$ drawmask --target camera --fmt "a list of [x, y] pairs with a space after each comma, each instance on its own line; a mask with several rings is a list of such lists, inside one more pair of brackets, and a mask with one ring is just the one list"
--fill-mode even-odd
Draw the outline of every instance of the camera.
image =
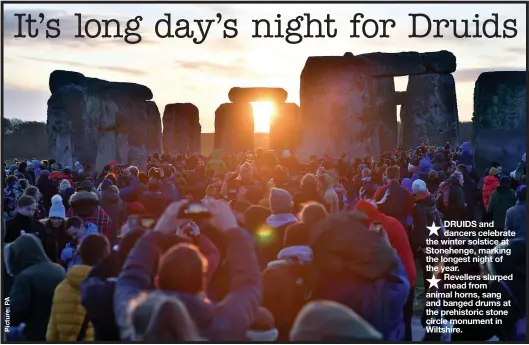
[[139, 227], [146, 230], [150, 230], [154, 228], [156, 224], [156, 218], [152, 216], [148, 215], [129, 215], [127, 219], [128, 224], [131, 229], [137, 228]]
[[183, 205], [177, 216], [177, 219], [202, 220], [212, 217], [207, 207], [203, 203], [197, 202], [190, 202], [189, 204]]

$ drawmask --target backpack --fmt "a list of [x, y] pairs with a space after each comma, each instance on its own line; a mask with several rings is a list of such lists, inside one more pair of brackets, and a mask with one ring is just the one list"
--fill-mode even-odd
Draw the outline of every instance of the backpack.
[[520, 314], [519, 318], [516, 321], [511, 332], [511, 337], [510, 341], [521, 341], [526, 342], [526, 314], [522, 308], [519, 304], [512, 291], [508, 286], [505, 281], [499, 280], [500, 285], [505, 289], [514, 305]]
[[452, 186], [452, 184], [448, 182], [443, 182], [435, 193], [434, 195], [436, 202], [436, 208], [442, 212], [448, 208], [449, 204], [449, 199], [450, 193]]

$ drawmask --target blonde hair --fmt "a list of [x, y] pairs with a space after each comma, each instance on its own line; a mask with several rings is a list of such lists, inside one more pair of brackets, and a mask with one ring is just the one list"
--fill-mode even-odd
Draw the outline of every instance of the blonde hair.
[[319, 181], [320, 181], [320, 188], [322, 191], [326, 191], [326, 190], [331, 188], [334, 186], [334, 182], [332, 178], [332, 177], [325, 173], [325, 174], [322, 175]]
[[209, 196], [215, 196], [216, 194], [216, 187], [212, 184], [211, 184], [207, 186], [206, 191], [206, 195]]

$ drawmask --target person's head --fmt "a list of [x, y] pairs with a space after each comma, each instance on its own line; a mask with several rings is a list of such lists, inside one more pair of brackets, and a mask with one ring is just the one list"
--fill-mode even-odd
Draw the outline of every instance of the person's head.
[[90, 266], [94, 266], [97, 264], [110, 253], [110, 244], [107, 238], [100, 234], [89, 234], [81, 240], [77, 254], [80, 256], [82, 264]]
[[300, 311], [296, 318], [290, 333], [290, 340], [294, 342], [326, 342], [339, 341], [343, 342], [352, 341], [380, 341], [383, 337], [378, 331], [354, 311], [342, 304], [331, 301], [316, 301], [307, 303]]
[[143, 293], [136, 299], [131, 302], [130, 317], [134, 331], [134, 341], [149, 343], [166, 343], [195, 342], [204, 340], [199, 337], [197, 328], [186, 307], [175, 295], [170, 295], [160, 292], [152, 291], [148, 293]]
[[500, 173], [500, 169], [499, 169], [496, 167], [491, 167], [489, 170], [489, 175], [492, 176], [498, 176]]
[[206, 196], [211, 197], [216, 197], [217, 195], [217, 191], [215, 185], [211, 184], [207, 186], [206, 191]]
[[22, 194], [30, 196], [38, 203], [40, 200], [41, 195], [39, 189], [35, 186], [28, 186], [24, 191], [24, 193]]
[[366, 178], [371, 176], [371, 170], [367, 168], [365, 168], [363, 169], [361, 174], [362, 178]]
[[80, 217], [74, 216], [66, 219], [66, 232], [71, 236], [74, 238], [79, 239], [83, 237], [86, 229], [84, 222]]
[[283, 242], [283, 247], [300, 246], [307, 246], [309, 242], [310, 228], [313, 224], [303, 223], [295, 223], [288, 226], [285, 231]]
[[398, 181], [400, 178], [400, 172], [398, 166], [391, 166], [386, 169], [386, 176], [389, 181]]
[[132, 175], [136, 177], [138, 177], [139, 173], [139, 169], [135, 166], [132, 166], [128, 168], [128, 169], [131, 174]]
[[328, 214], [324, 206], [319, 203], [313, 202], [308, 203], [304, 204], [300, 212], [298, 217], [301, 222], [312, 226], [321, 220], [325, 218]]
[[305, 190], [317, 190], [318, 184], [318, 179], [315, 174], [310, 173], [306, 173], [301, 180], [300, 185], [301, 188]]
[[245, 164], [242, 164], [239, 170], [239, 177], [241, 180], [248, 181], [253, 179], [253, 168], [251, 164], [247, 162], [243, 163]]
[[201, 254], [196, 246], [182, 243], [175, 246], [168, 250], [160, 259], [157, 274], [154, 281], [156, 288], [162, 290], [178, 292], [196, 295], [205, 291], [206, 277], [207, 267], [208, 263], [205, 257]]
[[426, 184], [423, 180], [419, 179], [416, 179], [412, 184], [412, 192], [414, 195], [418, 195], [424, 193], [428, 190]]
[[459, 182], [460, 185], [462, 186], [464, 182], [464, 177], [462, 173], [459, 171], [457, 170], [453, 172], [451, 176], [452, 178]]
[[62, 179], [59, 184], [59, 192], [63, 192], [67, 190], [69, 188], [71, 188], [71, 186], [70, 182], [66, 179]]
[[6, 184], [9, 186], [11, 186], [15, 184], [18, 180], [18, 178], [14, 175], [8, 175], [5, 180]]
[[259, 205], [252, 205], [245, 211], [244, 216], [244, 224], [246, 229], [255, 236], [262, 228], [266, 227], [266, 222], [267, 218], [272, 214], [269, 208]]
[[428, 178], [433, 180], [438, 179], [438, 172], [434, 170], [430, 170], [429, 175], [428, 173]]
[[283, 189], [277, 188], [273, 188], [270, 190], [269, 203], [272, 214], [287, 214], [292, 213], [292, 209], [293, 205], [292, 197], [289, 192]]
[[240, 224], [244, 224], [244, 217], [246, 210], [252, 206], [253, 205], [249, 202], [245, 200], [233, 200], [231, 203], [232, 208], [237, 219], [237, 220]]
[[511, 181], [510, 177], [506, 176], [502, 176], [500, 179], [500, 182], [499, 187], [503, 189], [509, 189], [511, 185]]
[[34, 215], [37, 208], [37, 204], [36, 200], [32, 197], [28, 195], [22, 195], [17, 201], [17, 213], [23, 216], [25, 216], [29, 217]]
[[334, 182], [331, 176], [326, 173], [324, 173], [319, 176], [319, 184], [320, 190], [325, 191], [334, 187]]
[[58, 228], [63, 225], [64, 222], [66, 218], [66, 213], [62, 197], [58, 194], [53, 196], [51, 200], [52, 204], [50, 208], [49, 214], [49, 218], [51, 223], [54, 228]]

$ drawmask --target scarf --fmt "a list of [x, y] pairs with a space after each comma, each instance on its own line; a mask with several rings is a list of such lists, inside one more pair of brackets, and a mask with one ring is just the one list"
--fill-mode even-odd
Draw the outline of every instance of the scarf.
[[424, 190], [426, 191], [416, 194], [414, 194], [414, 200], [417, 201], [424, 199], [430, 196], [431, 194], [428, 190]]
[[295, 261], [301, 264], [311, 263], [313, 260], [313, 253], [312, 249], [308, 246], [296, 245], [298, 246], [292, 246], [284, 248], [278, 253], [278, 259], [282, 260]]
[[294, 223], [297, 222], [297, 218], [294, 215], [289, 213], [290, 214], [273, 214], [267, 218], [266, 222], [270, 227], [274, 228], [278, 228], [290, 223]]

